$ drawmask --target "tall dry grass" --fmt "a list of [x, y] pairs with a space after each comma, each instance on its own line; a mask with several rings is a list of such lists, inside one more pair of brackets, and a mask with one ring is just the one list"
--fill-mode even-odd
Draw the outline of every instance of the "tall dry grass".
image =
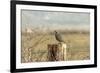
[[[47, 33], [49, 34], [35, 33], [30, 33], [32, 34], [28, 33], [24, 32], [24, 34], [22, 31], [22, 36], [21, 43], [22, 47], [21, 45], [21, 61], [22, 63], [35, 62], [45, 62], [49, 61], [47, 57], [48, 53], [47, 45], [49, 44], [53, 44], [58, 43], [55, 38], [54, 34], [51, 34]], [[62, 36], [64, 40], [65, 40], [68, 47], [67, 46], [68, 53], [66, 54], [67, 56], [67, 60], [85, 60], [90, 59], [90, 37], [89, 33], [63, 33]]]

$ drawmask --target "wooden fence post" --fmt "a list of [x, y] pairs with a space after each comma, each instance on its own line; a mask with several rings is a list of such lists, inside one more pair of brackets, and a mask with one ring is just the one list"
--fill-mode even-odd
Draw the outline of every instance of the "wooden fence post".
[[67, 59], [67, 45], [64, 43], [60, 43], [58, 44], [48, 44], [48, 61], [66, 61]]

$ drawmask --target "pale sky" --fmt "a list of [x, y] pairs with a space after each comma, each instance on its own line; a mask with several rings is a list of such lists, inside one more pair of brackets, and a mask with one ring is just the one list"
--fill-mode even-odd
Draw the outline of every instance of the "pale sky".
[[22, 22], [22, 28], [31, 27], [36, 28], [34, 27], [38, 28], [42, 28], [47, 29], [45, 28], [52, 29], [67, 29], [69, 28], [72, 29], [74, 28], [79, 29], [77, 28], [82, 29], [89, 29], [90, 23], [90, 14], [88, 13], [83, 13], [69, 12], [56, 12], [52, 11], [54, 12], [48, 11], [41, 11], [27, 10], [22, 10], [21, 15], [22, 20], [21, 18]]

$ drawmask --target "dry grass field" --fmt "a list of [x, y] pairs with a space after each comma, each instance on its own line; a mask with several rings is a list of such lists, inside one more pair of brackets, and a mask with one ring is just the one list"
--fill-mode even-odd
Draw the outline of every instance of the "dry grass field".
[[[47, 34], [43, 33], [45, 34], [37, 33], [30, 33], [22, 32], [21, 43], [22, 43], [21, 46], [22, 44], [21, 49], [21, 61], [22, 63], [35, 62], [47, 62], [48, 60], [47, 56], [48, 54], [47, 49], [48, 51], [47, 45], [49, 44], [53, 44], [58, 43], [55, 38], [54, 34], [49, 33]], [[67, 55], [66, 58], [67, 56], [67, 61], [76, 60], [85, 60], [90, 59], [90, 37], [89, 33], [81, 33], [77, 32], [79, 33], [63, 33], [62, 36], [64, 40], [65, 40], [68, 47], [67, 46], [67, 51], [68, 51], [66, 55]]]

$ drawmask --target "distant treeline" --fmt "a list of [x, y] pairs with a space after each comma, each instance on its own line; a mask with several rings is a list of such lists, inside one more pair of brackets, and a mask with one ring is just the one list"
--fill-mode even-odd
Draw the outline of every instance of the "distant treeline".
[[[55, 30], [58, 32], [62, 34], [90, 34], [90, 31], [86, 30]], [[27, 35], [36, 34], [40, 35], [43, 34], [47, 34], [54, 35], [54, 31], [41, 32], [39, 32], [39, 31], [34, 33], [34, 30], [33, 33], [28, 33], [24, 31], [25, 32], [22, 32], [23, 35]]]
[[[64, 34], [90, 34], [90, 32], [88, 31], [83, 31], [85, 30], [81, 31], [77, 30], [72, 30], [70, 31], [58, 31], [59, 33]], [[50, 32], [50, 34], [55, 34], [52, 32]]]

